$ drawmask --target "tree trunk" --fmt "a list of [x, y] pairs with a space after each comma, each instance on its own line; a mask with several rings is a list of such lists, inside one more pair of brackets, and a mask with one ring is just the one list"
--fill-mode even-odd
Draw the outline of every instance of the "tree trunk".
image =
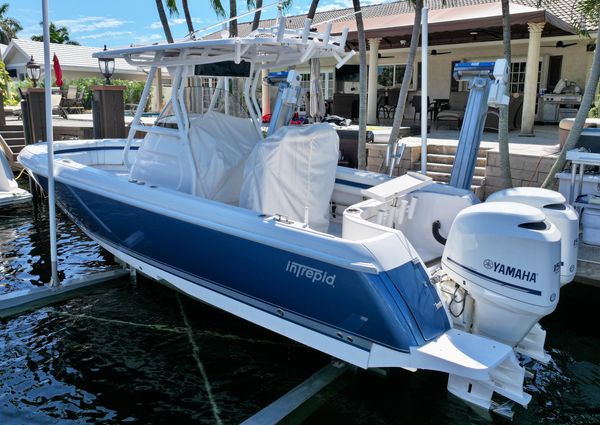
[[188, 0], [182, 0], [182, 6], [184, 13], [189, 34], [191, 38], [195, 38], [194, 35], [194, 28], [193, 24], [188, 5]]
[[[500, 105], [500, 110], [498, 139], [499, 145], [500, 163], [501, 179], [503, 188], [513, 187], [511, 174], [509, 148], [509, 105]], [[510, 15], [509, 4], [509, 0], [502, 0], [503, 34], [503, 38], [504, 58], [509, 65], [509, 83], [510, 81], [511, 47]], [[508, 93], [510, 96], [510, 83]]]
[[[597, 38], [593, 61], [589, 77], [587, 81], [581, 104], [576, 115], [575, 120], [559, 156], [552, 167], [542, 186], [545, 188], [551, 188], [555, 182], [555, 174], [562, 170], [566, 162], [566, 155], [567, 151], [574, 149], [580, 136], [590, 109], [594, 99], [600, 76], [600, 48]], [[599, 25], [600, 23], [600, 12], [597, 17]]]
[[168, 43], [173, 43], [173, 38], [165, 12], [162, 0], [156, 0], [156, 3], [157, 9], [162, 26]]
[[316, 11], [319, 1], [320, 0], [312, 0], [310, 5], [309, 10], [307, 14], [307, 19], [311, 19], [310, 20], [314, 19], [315, 13], [316, 15]]
[[423, 6], [423, 0], [415, 0], [415, 14], [411, 38], [411, 42], [408, 55], [406, 68], [399, 95], [397, 106], [395, 111], [393, 125], [389, 140], [390, 152], [393, 145], [397, 142], [405, 108], [408, 91], [412, 77], [416, 53], [419, 41], [421, 22], [421, 13]]
[[[258, 29], [260, 21], [261, 14], [262, 10], [256, 10], [254, 15], [252, 27], [252, 31]], [[256, 9], [260, 9], [261, 8], [263, 4], [263, 0], [256, 0]]]
[[[237, 37], [238, 35], [238, 24], [237, 19], [232, 21], [229, 24], [229, 34], [230, 38]], [[230, 0], [230, 18], [234, 18], [237, 14], [237, 7], [236, 0]]]
[[366, 130], [367, 108], [367, 70], [366, 43], [363, 20], [361, 11], [360, 0], [353, 0], [354, 9], [356, 13], [355, 15], [359, 48], [360, 69], [359, 76], [359, 126], [358, 149], [358, 169], [366, 169]]

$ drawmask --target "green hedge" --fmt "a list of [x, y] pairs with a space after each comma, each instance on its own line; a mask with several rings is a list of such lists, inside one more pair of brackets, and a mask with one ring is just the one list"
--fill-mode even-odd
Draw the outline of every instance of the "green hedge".
[[[93, 93], [93, 87], [99, 85], [103, 85], [105, 80], [102, 78], [96, 77], [94, 78], [80, 78], [71, 80], [65, 83], [62, 90], [66, 91], [70, 85], [76, 85], [78, 89], [78, 94], [81, 90], [85, 91], [82, 99], [83, 105], [86, 109], [91, 109]], [[111, 81], [113, 85], [121, 85], [126, 87], [123, 95], [125, 104], [137, 104], [139, 103], [144, 86], [144, 82], [127, 80], [113, 79]], [[147, 104], [143, 110], [147, 110], [149, 104]]]

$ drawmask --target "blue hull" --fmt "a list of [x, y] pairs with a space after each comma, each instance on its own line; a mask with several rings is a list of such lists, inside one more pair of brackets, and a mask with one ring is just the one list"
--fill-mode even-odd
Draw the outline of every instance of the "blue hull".
[[[421, 265], [409, 262], [395, 269], [377, 274], [359, 272], [302, 256], [280, 249], [162, 215], [61, 183], [56, 181], [57, 201], [61, 207], [80, 227], [100, 241], [134, 258], [193, 283], [207, 288], [287, 320], [334, 338], [343, 338], [345, 343], [368, 350], [373, 342], [397, 350], [407, 352], [411, 346], [419, 346], [445, 332], [450, 326], [438, 296]], [[46, 187], [45, 177], [36, 176], [37, 181]]]

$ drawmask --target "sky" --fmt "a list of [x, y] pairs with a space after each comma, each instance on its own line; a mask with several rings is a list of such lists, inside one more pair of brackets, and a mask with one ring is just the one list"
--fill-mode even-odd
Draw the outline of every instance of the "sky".
[[[68, 28], [71, 39], [87, 46], [101, 47], [106, 44], [109, 49], [133, 44], [146, 44], [158, 42], [165, 39], [156, 8], [155, 0], [48, 0], [50, 21]], [[41, 22], [42, 18], [41, 5], [43, 0], [0, 0], [0, 3], [8, 2], [9, 8], [7, 15], [19, 21], [24, 29], [17, 34], [17, 38], [27, 38], [42, 33]], [[199, 29], [216, 23], [220, 21], [210, 7], [209, 0], [188, 0], [195, 29]], [[182, 38], [188, 33], [183, 13], [178, 16], [170, 17], [171, 30], [175, 39]], [[352, 7], [352, 0], [320, 0], [319, 11]], [[311, 0], [293, 0], [292, 5], [286, 14], [291, 15], [306, 13]], [[247, 11], [246, 0], [238, 0], [238, 15]], [[276, 17], [276, 6], [263, 11], [263, 17]], [[381, 3], [388, 0], [361, 0], [362, 5]], [[277, 0], [263, 0], [265, 6]], [[230, 3], [226, 0], [221, 0], [225, 7]], [[250, 15], [241, 20], [252, 20]]]

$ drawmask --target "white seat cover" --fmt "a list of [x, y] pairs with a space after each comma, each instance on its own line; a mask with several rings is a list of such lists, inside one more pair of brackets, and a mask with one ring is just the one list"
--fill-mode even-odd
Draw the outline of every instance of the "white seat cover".
[[272, 135], [256, 145], [246, 163], [244, 170], [244, 179], [240, 196], [240, 206], [249, 209], [271, 215], [282, 214], [296, 221], [305, 222], [305, 208], [308, 207], [308, 225], [313, 229], [326, 232], [329, 224], [329, 204], [333, 191], [339, 151], [339, 139], [335, 130], [328, 124], [316, 124], [304, 127], [283, 127]]
[[238, 203], [243, 174], [244, 162], [256, 144], [259, 139], [256, 129], [249, 119], [238, 118], [215, 112], [210, 112], [191, 121], [190, 130], [190, 141], [197, 171], [196, 195], [209, 199], [230, 203]]

